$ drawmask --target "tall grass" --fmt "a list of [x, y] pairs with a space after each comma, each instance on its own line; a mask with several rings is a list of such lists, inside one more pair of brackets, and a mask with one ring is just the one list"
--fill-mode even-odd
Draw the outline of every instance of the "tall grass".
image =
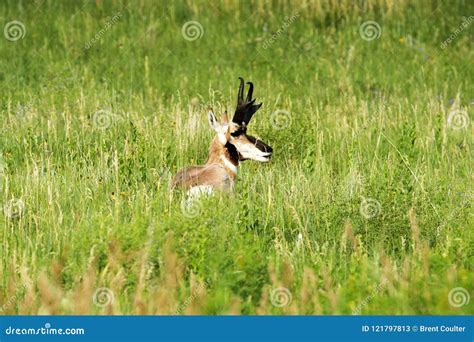
[[[26, 35], [15, 42], [0, 38], [1, 133], [0, 138], [0, 202], [4, 206], [0, 224], [0, 314], [473, 314], [474, 305], [465, 298], [473, 293], [472, 148], [473, 70], [472, 27], [465, 28], [445, 49], [439, 47], [474, 10], [472, 2], [462, 1], [444, 4], [433, 1], [224, 1], [220, 2], [88, 1], [7, 1], [0, 5], [2, 25], [17, 19], [25, 25]], [[242, 163], [235, 192], [197, 201], [192, 208], [183, 206], [184, 193], [169, 193], [168, 180], [179, 168], [204, 162], [212, 135], [204, 111], [211, 105], [217, 114], [233, 110], [239, 75], [255, 83], [255, 97], [265, 103], [248, 128], [275, 149], [271, 164]], [[361, 37], [360, 26], [368, 20], [378, 22], [381, 37], [368, 42]], [[191, 20], [203, 26], [202, 36], [194, 41], [184, 39], [181, 28]], [[453, 298], [457, 287], [464, 289], [460, 307]]]

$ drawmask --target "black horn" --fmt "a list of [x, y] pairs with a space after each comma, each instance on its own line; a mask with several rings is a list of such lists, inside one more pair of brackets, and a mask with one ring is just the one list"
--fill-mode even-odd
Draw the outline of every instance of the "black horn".
[[246, 100], [247, 102], [251, 102], [252, 101], [253, 87], [253, 83], [251, 82], [247, 82], [248, 86], [249, 84], [249, 89]]
[[240, 84], [238, 94], [237, 105], [235, 113], [232, 121], [240, 125], [244, 123], [247, 125], [251, 119], [254, 113], [261, 107], [262, 103], [255, 105], [255, 99], [252, 99], [253, 91], [253, 83], [248, 81], [249, 89], [245, 101], [243, 100], [244, 86], [245, 82], [243, 78], [239, 76]]
[[244, 85], [245, 80], [241, 77], [239, 77], [240, 81], [240, 84], [238, 94], [238, 98], [237, 105], [243, 103], [243, 99]]

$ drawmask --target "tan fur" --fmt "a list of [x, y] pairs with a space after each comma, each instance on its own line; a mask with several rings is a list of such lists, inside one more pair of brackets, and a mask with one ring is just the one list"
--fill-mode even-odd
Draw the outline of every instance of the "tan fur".
[[207, 160], [204, 166], [191, 166], [179, 171], [172, 181], [172, 188], [178, 188], [189, 189], [195, 186], [202, 185], [209, 185], [222, 190], [231, 188], [236, 175], [225, 165], [221, 158], [222, 155], [229, 160], [231, 159], [226, 150], [216, 137], [211, 143]]

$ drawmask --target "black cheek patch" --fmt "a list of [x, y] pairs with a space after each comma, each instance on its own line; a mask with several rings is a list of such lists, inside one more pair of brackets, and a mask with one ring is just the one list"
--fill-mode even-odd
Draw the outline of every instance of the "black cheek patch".
[[240, 157], [236, 147], [232, 144], [228, 142], [225, 145], [225, 147], [229, 153], [231, 160], [237, 164], [240, 159]]

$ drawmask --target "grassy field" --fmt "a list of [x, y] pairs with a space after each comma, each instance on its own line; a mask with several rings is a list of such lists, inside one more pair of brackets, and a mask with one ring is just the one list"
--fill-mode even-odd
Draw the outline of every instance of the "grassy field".
[[[470, 1], [402, 1], [380, 0], [354, 1], [234, 1], [208, 2], [3, 0], [0, 5], [2, 32], [0, 43], [0, 205], [0, 314], [474, 314], [474, 286], [473, 158], [474, 66], [474, 3]], [[235, 109], [239, 75], [255, 83], [255, 97], [264, 103], [250, 124], [248, 132], [259, 136], [275, 149], [271, 163], [245, 162], [240, 167], [235, 192], [195, 201], [192, 206], [183, 206], [184, 193], [168, 191], [169, 180], [179, 168], [204, 162], [213, 134], [206, 119], [206, 108], [213, 107], [217, 115]]]

